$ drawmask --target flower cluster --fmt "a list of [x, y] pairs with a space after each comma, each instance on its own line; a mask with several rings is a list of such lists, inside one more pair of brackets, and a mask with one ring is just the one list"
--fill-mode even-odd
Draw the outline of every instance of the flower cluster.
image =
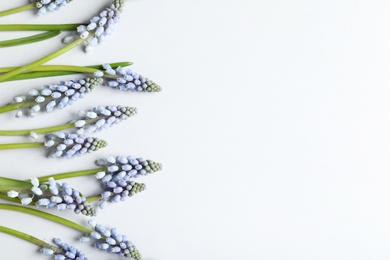
[[87, 131], [91, 133], [98, 132], [104, 129], [109, 128], [134, 115], [137, 113], [137, 109], [135, 107], [121, 106], [99, 106], [89, 110], [85, 111], [81, 109], [78, 114], [81, 118], [75, 122], [75, 127], [76, 127], [83, 131]]
[[84, 253], [74, 247], [67, 244], [63, 242], [62, 241], [60, 238], [56, 238], [52, 241], [59, 247], [59, 249], [63, 252], [55, 254], [55, 260], [69, 260], [73, 259], [84, 260], [88, 260]]
[[124, 201], [127, 197], [131, 197], [137, 193], [145, 190], [145, 184], [141, 183], [137, 183], [133, 181], [127, 180], [120, 180], [118, 181], [111, 181], [104, 183], [104, 188], [105, 190], [101, 195], [102, 204], [101, 202], [99, 205], [100, 208], [105, 208], [107, 202], [113, 202], [115, 203], [120, 201]]
[[[86, 79], [61, 81], [59, 84], [44, 85], [41, 90], [34, 89], [30, 90], [28, 94], [24, 96], [19, 96], [15, 97], [15, 102], [19, 104], [19, 108], [28, 108], [27, 114], [32, 117], [39, 111], [43, 111], [50, 112], [54, 109], [62, 109], [74, 103], [79, 99], [84, 97], [86, 93], [88, 93], [94, 88], [102, 83], [104, 79], [98, 78], [84, 78]], [[21, 117], [23, 114], [22, 110], [19, 110], [16, 115], [16, 117]]]
[[99, 166], [105, 167], [105, 171], [100, 172], [96, 174], [96, 177], [106, 183], [110, 181], [114, 181], [127, 180], [131, 178], [136, 178], [140, 176], [144, 176], [153, 173], [162, 169], [162, 164], [155, 162], [151, 160], [146, 160], [142, 158], [136, 158], [132, 156], [126, 156], [128, 157], [120, 156], [109, 156], [105, 159], [100, 159], [95, 162]]
[[55, 11], [59, 9], [60, 7], [64, 6], [74, 0], [31, 0], [32, 3], [36, 3], [36, 7], [38, 8], [38, 13], [39, 15], [43, 15], [46, 14], [47, 11]]
[[107, 86], [124, 91], [139, 92], [157, 92], [161, 91], [161, 87], [152, 81], [136, 73], [134, 73], [129, 69], [124, 69], [123, 67], [119, 67], [113, 70], [109, 64], [103, 64], [103, 69], [104, 67], [106, 73], [110, 75], [116, 75], [118, 79], [114, 80], [108, 80], [106, 84]]
[[100, 149], [106, 147], [107, 143], [106, 141], [93, 137], [88, 137], [84, 135], [72, 134], [62, 132], [58, 132], [55, 134], [50, 134], [46, 135], [47, 141], [43, 144], [48, 148], [49, 152], [48, 157], [53, 158], [60, 158], [60, 157], [68, 159], [83, 154], [92, 152]]
[[[104, 226], [97, 224], [91, 219], [88, 223], [93, 228], [93, 232], [90, 235], [91, 238], [96, 239], [95, 246], [97, 248], [105, 251], [111, 253], [117, 254], [128, 258], [132, 258], [136, 260], [141, 260], [141, 255], [134, 245], [134, 244], [129, 241], [126, 236], [119, 233], [116, 228], [105, 228]], [[83, 241], [87, 241], [89, 237], [86, 239], [80, 239]]]
[[96, 213], [95, 209], [90, 206], [86, 201], [86, 198], [78, 191], [72, 188], [66, 183], [60, 183], [56, 182], [53, 178], [49, 178], [49, 183], [40, 184], [37, 178], [31, 179], [32, 188], [28, 190], [23, 189], [18, 191], [13, 191], [15, 190], [8, 191], [7, 195], [12, 198], [18, 198], [21, 200], [21, 204], [25, 205], [29, 205], [30, 203], [34, 202], [37, 207], [42, 207], [51, 209], [56, 208], [60, 211], [68, 209], [73, 210], [77, 214], [81, 213], [81, 214], [89, 216], [94, 216]]
[[[114, 0], [111, 5], [100, 12], [100, 14], [91, 18], [89, 24], [83, 25], [78, 26], [77, 31], [81, 38], [87, 38], [85, 48], [85, 52], [89, 52], [99, 43], [104, 42], [107, 36], [111, 34], [115, 29], [116, 24], [118, 23], [121, 11], [124, 4], [124, 0]], [[63, 39], [66, 43], [67, 39], [72, 39], [72, 37], [68, 38]]]

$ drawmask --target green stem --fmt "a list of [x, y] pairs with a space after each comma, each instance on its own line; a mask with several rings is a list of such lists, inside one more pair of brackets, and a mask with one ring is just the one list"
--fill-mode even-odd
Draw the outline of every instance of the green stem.
[[58, 174], [43, 176], [38, 178], [40, 182], [44, 182], [48, 181], [49, 178], [52, 177], [56, 180], [70, 178], [84, 176], [93, 175], [101, 171], [103, 171], [106, 169], [104, 168], [96, 168], [98, 169], [93, 169], [80, 171], [68, 172]]
[[1, 199], [9, 201], [14, 203], [19, 204], [21, 203], [19, 199], [15, 198], [11, 198], [7, 196], [9, 195], [2, 193], [0, 193], [0, 197]]
[[65, 124], [57, 126], [42, 128], [31, 129], [19, 130], [0, 130], [0, 136], [21, 136], [28, 135], [32, 132], [34, 132], [38, 134], [43, 134], [60, 131], [63, 130], [70, 129], [75, 127], [75, 124], [73, 123], [67, 123], [69, 124]]
[[[50, 127], [38, 128], [33, 129], [15, 130], [0, 130], [0, 136], [21, 136], [28, 135], [32, 132], [34, 132], [37, 134], [45, 134], [64, 130], [74, 128], [76, 128], [74, 122], [72, 123], [64, 124]], [[94, 118], [96, 119], [91, 119], [85, 120], [85, 123], [89, 125], [92, 124], [96, 123], [101, 118]]]
[[80, 27], [80, 24], [4, 24], [0, 25], [0, 31], [71, 31], [76, 30], [79, 25]]
[[52, 214], [37, 210], [26, 207], [14, 205], [6, 204], [0, 204], [0, 209], [8, 210], [17, 211], [40, 217], [60, 224], [80, 231], [86, 233], [91, 233], [92, 231], [91, 229], [87, 228], [64, 218], [62, 218]]
[[24, 188], [31, 189], [32, 185], [32, 184], [27, 181], [23, 181], [9, 178], [4, 177], [0, 177], [0, 186], [6, 186], [13, 187]]
[[9, 15], [13, 14], [27, 10], [28, 10], [32, 9], [36, 7], [36, 3], [32, 3], [30, 4], [29, 4], [14, 8], [3, 11], [0, 12], [0, 17]]
[[30, 70], [61, 55], [66, 52], [77, 46], [86, 40], [88, 38], [82, 39], [84, 38], [80, 38], [60, 49], [29, 64], [18, 68], [7, 73], [0, 75], [0, 82], [2, 82], [19, 74]]
[[[86, 71], [83, 69], [87, 68], [90, 69], [101, 70], [103, 69], [102, 65], [77, 66], [69, 65], [40, 65], [30, 70], [31, 72], [54, 71], [68, 71], [67, 67], [68, 68], [72, 68], [71, 72], [82, 72]], [[109, 63], [110, 66], [114, 69], [120, 66], [120, 67], [124, 67], [129, 66], [133, 64], [132, 62], [118, 62], [114, 63]], [[12, 67], [6, 67], [0, 68], [0, 73], [5, 73], [16, 69], [20, 67], [19, 66], [16, 66]]]
[[101, 195], [94, 195], [96, 196], [91, 196], [86, 198], [87, 203], [88, 202], [91, 202], [96, 201], [101, 199]]
[[0, 41], [0, 48], [6, 47], [10, 47], [14, 46], [27, 44], [31, 43], [45, 40], [56, 36], [60, 34], [62, 32], [60, 31], [50, 31], [48, 32], [47, 32], [31, 36], [20, 38], [10, 40]]
[[42, 142], [28, 142], [26, 143], [18, 143], [4, 144], [0, 144], [0, 150], [16, 149], [27, 148], [33, 148], [44, 147], [44, 143]]
[[[23, 73], [9, 79], [5, 80], [6, 81], [20, 80], [38, 78], [45, 77], [60, 76], [73, 74], [80, 73], [88, 73], [93, 71], [85, 70], [85, 68], [91, 69], [95, 69], [93, 72], [97, 70], [103, 70], [102, 65], [82, 66], [72, 66], [72, 71], [68, 71], [65, 66], [60, 69], [62, 65], [42, 65], [32, 69], [30, 72]], [[124, 67], [129, 66], [133, 64], [132, 62], [118, 62], [116, 63], [111, 63], [110, 66], [114, 69], [118, 67]], [[0, 68], [0, 73], [4, 73], [19, 68], [17, 67], [8, 67], [4, 68]], [[112, 78], [111, 74], [105, 76]]]
[[4, 226], [0, 226], [0, 232], [6, 233], [13, 236], [20, 238], [41, 247], [49, 248], [53, 250], [53, 251], [57, 253], [61, 253], [62, 251], [58, 248], [39, 239], [33, 236], [27, 234]]
[[28, 107], [37, 103], [36, 102], [35, 100], [31, 100], [29, 101], [18, 103], [14, 103], [4, 106], [0, 107], [0, 114], [20, 109], [21, 108]]

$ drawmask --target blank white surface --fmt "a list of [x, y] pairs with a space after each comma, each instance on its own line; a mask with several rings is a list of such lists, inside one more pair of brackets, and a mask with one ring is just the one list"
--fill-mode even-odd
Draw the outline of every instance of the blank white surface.
[[[252, 260], [331, 259], [388, 259], [390, 255], [389, 166], [390, 146], [389, 131], [390, 35], [388, 30], [390, 5], [387, 1], [340, 0], [336, 1], [267, 1], [259, 0], [229, 1], [172, 1], [129, 0], [115, 34], [88, 55], [77, 49], [49, 62], [53, 64], [96, 64], [126, 60], [134, 61], [133, 69], [162, 85], [164, 91], [155, 95], [123, 93], [103, 88], [97, 89], [83, 100], [63, 111], [38, 116], [33, 119], [14, 119], [12, 113], [0, 115], [1, 128], [25, 128], [64, 122], [79, 109], [112, 104], [138, 106], [138, 115], [109, 130], [96, 135], [110, 142], [108, 147], [93, 154], [70, 160], [45, 160], [43, 150], [0, 151], [3, 176], [25, 178], [59, 172], [92, 168], [95, 159], [111, 154], [143, 156], [163, 163], [164, 171], [139, 180], [147, 184], [149, 189], [123, 203], [111, 205], [96, 217], [97, 222], [116, 227], [133, 241], [147, 260], [244, 259]], [[39, 18], [27, 13], [1, 18], [2, 23], [71, 23], [88, 19], [110, 1], [83, 0], [73, 2], [58, 13]], [[76, 232], [20, 213], [0, 212], [0, 223], [48, 240], [59, 235], [70, 243], [80, 235]], [[20, 65], [40, 57], [61, 46], [58, 38], [46, 42], [0, 50], [0, 66]], [[21, 240], [0, 234], [1, 259], [28, 259], [40, 257], [33, 246]], [[38, 86], [60, 80], [53, 78], [0, 84], [0, 102], [5, 105], [16, 95]], [[83, 245], [72, 243], [84, 249], [90, 259], [118, 259]], [[72, 180], [75, 187], [93, 190], [93, 179]], [[1, 3], [1, 9], [25, 3], [19, 0]], [[68, 212], [64, 215], [82, 224], [86, 219]], [[22, 138], [0, 137], [1, 142], [28, 140]], [[1, 33], [5, 37], [21, 34]]]

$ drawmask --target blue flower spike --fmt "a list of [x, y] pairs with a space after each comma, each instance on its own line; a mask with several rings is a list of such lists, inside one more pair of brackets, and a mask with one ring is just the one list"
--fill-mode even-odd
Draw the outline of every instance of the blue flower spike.
[[49, 178], [48, 183], [43, 183], [41, 184], [37, 178], [32, 178], [31, 181], [32, 186], [31, 190], [10, 191], [7, 193], [8, 197], [14, 198], [18, 198], [21, 200], [21, 204], [25, 205], [29, 205], [33, 203], [40, 208], [56, 209], [60, 211], [68, 210], [72, 210], [77, 214], [82, 214], [88, 216], [96, 216], [96, 210], [87, 202], [85, 197], [78, 191], [72, 188], [69, 184], [65, 183], [60, 183], [54, 180], [54, 178]]
[[104, 183], [112, 181], [128, 180], [132, 178], [137, 178], [141, 176], [145, 176], [161, 170], [162, 170], [162, 164], [151, 160], [146, 160], [141, 157], [137, 158], [132, 156], [109, 156], [105, 159], [100, 159], [96, 161], [96, 165], [107, 168], [102, 172], [97, 173], [96, 178], [101, 179]]
[[124, 0], [114, 0], [110, 6], [106, 8], [102, 11], [98, 15], [91, 18], [89, 24], [85, 25], [80, 25], [77, 29], [80, 38], [88, 38], [85, 43], [84, 51], [89, 52], [99, 43], [105, 42], [106, 37], [110, 35], [115, 29], [115, 27], [119, 20], [120, 14], [124, 5]]
[[99, 106], [89, 110], [81, 110], [77, 113], [81, 118], [75, 121], [75, 127], [79, 129], [78, 133], [82, 133], [86, 131], [90, 133], [100, 132], [104, 129], [107, 129], [136, 114], [137, 114], [137, 110], [135, 107], [121, 106]]
[[16, 105], [18, 105], [19, 110], [16, 114], [16, 117], [20, 117], [25, 114], [31, 117], [35, 116], [37, 112], [42, 111], [51, 112], [55, 109], [62, 109], [70, 105], [71, 105], [79, 99], [83, 98], [86, 94], [90, 92], [97, 86], [103, 83], [103, 79], [99, 78], [85, 78], [78, 80], [72, 80], [62, 81], [58, 84], [44, 85], [40, 90], [34, 89], [30, 90], [28, 94], [15, 97], [14, 100]]
[[98, 150], [107, 146], [107, 142], [101, 139], [93, 137], [89, 137], [85, 135], [71, 134], [62, 132], [58, 132], [55, 134], [49, 134], [44, 137], [48, 140], [44, 143], [49, 152], [48, 158], [66, 158], [68, 159], [74, 157], [79, 156], [86, 153], [90, 153]]
[[93, 231], [90, 235], [90, 237], [96, 240], [95, 247], [101, 250], [103, 250], [109, 253], [112, 253], [129, 258], [132, 258], [136, 260], [141, 260], [142, 256], [133, 243], [128, 240], [126, 236], [119, 233], [116, 228], [107, 228], [102, 225], [95, 223], [92, 219], [87, 223], [92, 227]]
[[132, 70], [121, 67], [116, 68], [114, 71], [109, 64], [103, 64], [103, 69], [104, 67], [106, 73], [113, 76], [115, 75], [118, 77], [114, 80], [111, 79], [106, 82], [106, 86], [124, 91], [139, 92], [159, 92], [162, 90], [161, 87], [152, 81], [136, 73], [133, 73]]
[[61, 253], [56, 253], [54, 259], [57, 260], [69, 260], [73, 259], [82, 260], [88, 260], [84, 253], [76, 248], [65, 243], [59, 238], [55, 238], [53, 241], [58, 247], [61, 251]]

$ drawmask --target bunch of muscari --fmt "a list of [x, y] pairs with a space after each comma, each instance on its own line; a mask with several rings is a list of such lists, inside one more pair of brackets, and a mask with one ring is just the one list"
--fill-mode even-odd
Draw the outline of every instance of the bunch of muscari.
[[[72, 80], [62, 81], [58, 84], [44, 85], [40, 90], [34, 89], [30, 90], [27, 95], [18, 96], [14, 98], [15, 102], [20, 104], [20, 109], [16, 112], [16, 117], [20, 117], [25, 113], [31, 117], [34, 117], [38, 111], [43, 111], [50, 112], [56, 109], [62, 109], [70, 105], [71, 105], [79, 99], [84, 97], [88, 93], [103, 82], [103, 78], [85, 78], [78, 80]], [[23, 114], [22, 108], [26, 110]]]
[[60, 238], [56, 238], [52, 241], [59, 247], [54, 250], [50, 248], [46, 248], [46, 247], [41, 248], [41, 252], [45, 255], [54, 255], [54, 259], [57, 260], [69, 260], [73, 259], [82, 260], [88, 260], [84, 253], [73, 246], [68, 245], [68, 244], [63, 242]]
[[117, 76], [116, 80], [107, 80], [106, 85], [112, 88], [118, 89], [123, 91], [140, 92], [157, 92], [161, 91], [161, 87], [152, 81], [136, 73], [133, 73], [132, 70], [121, 67], [114, 69], [108, 64], [103, 64], [103, 69], [104, 67], [106, 73], [113, 76]]
[[102, 180], [104, 190], [101, 194], [101, 202], [99, 205], [100, 208], [105, 208], [108, 202], [115, 202], [124, 201], [126, 198], [131, 197], [137, 193], [145, 190], [145, 184], [132, 181], [132, 178], [136, 178], [140, 176], [146, 176], [162, 169], [162, 164], [150, 160], [146, 160], [142, 158], [137, 158], [130, 156], [126, 157], [120, 156], [109, 156], [105, 159], [101, 159], [96, 162], [97, 165], [105, 167], [105, 171], [98, 172], [95, 178]]
[[67, 159], [87, 153], [93, 152], [98, 150], [107, 146], [107, 142], [101, 139], [93, 137], [89, 137], [85, 135], [61, 132], [58, 132], [54, 134], [49, 134], [45, 136], [47, 140], [44, 144], [49, 151], [48, 158], [67, 158]]
[[38, 13], [39, 15], [43, 15], [47, 13], [47, 11], [51, 12], [60, 9], [61, 7], [66, 5], [73, 0], [31, 0], [32, 3], [36, 3], [36, 8], [38, 9]]
[[60, 211], [68, 209], [73, 210], [77, 214], [81, 213], [82, 215], [92, 216], [96, 214], [95, 209], [90, 206], [86, 201], [86, 198], [78, 191], [72, 188], [66, 183], [60, 183], [54, 180], [54, 178], [49, 178], [49, 183], [40, 184], [37, 178], [31, 179], [32, 188], [29, 190], [24, 189], [19, 191], [11, 190], [7, 192], [8, 197], [13, 198], [19, 198], [22, 205], [29, 205], [34, 202], [37, 207], [47, 208], [51, 209], [56, 208]]
[[[85, 52], [90, 52], [97, 44], [105, 41], [106, 37], [113, 33], [118, 22], [120, 17], [120, 14], [124, 5], [124, 0], [114, 0], [109, 7], [107, 7], [97, 15], [91, 18], [87, 25], [81, 25], [77, 27], [77, 31], [79, 38], [86, 39], [84, 48]], [[68, 36], [63, 39], [63, 43], [67, 44], [75, 40], [75, 36]]]
[[92, 233], [88, 234], [79, 240], [83, 242], [88, 242], [91, 238], [95, 239], [95, 247], [101, 250], [111, 253], [117, 254], [128, 258], [132, 258], [136, 260], [140, 260], [142, 258], [140, 253], [134, 245], [134, 244], [129, 241], [126, 236], [119, 233], [116, 228], [106, 228], [102, 225], [95, 223], [93, 219], [87, 222], [89, 223], [93, 230]]

